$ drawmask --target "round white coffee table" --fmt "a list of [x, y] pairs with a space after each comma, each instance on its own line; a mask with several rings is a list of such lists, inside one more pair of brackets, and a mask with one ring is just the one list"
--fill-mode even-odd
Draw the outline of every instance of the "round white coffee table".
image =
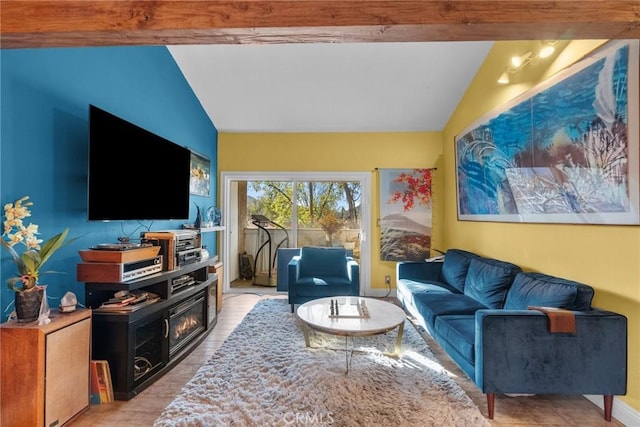
[[[345, 350], [348, 349], [348, 337], [354, 337], [369, 336], [386, 333], [398, 327], [398, 333], [395, 345], [395, 351], [389, 356], [399, 356], [400, 354], [403, 333], [406, 316], [404, 311], [395, 304], [377, 299], [352, 296], [339, 296], [318, 299], [310, 301], [299, 306], [296, 312], [298, 317], [301, 321], [306, 346], [310, 348], [309, 329], [313, 329], [333, 335], [345, 336]], [[368, 317], [360, 315], [355, 307], [358, 302], [366, 306], [368, 313]], [[331, 304], [332, 300], [339, 305], [337, 313], [331, 311]], [[346, 351], [346, 359], [347, 373], [349, 368], [350, 352]]]

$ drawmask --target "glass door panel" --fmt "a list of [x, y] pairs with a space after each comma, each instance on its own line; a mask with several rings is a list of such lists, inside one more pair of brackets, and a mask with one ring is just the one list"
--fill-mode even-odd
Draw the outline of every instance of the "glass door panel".
[[244, 227], [244, 246], [247, 253], [252, 255], [253, 261], [253, 283], [258, 285], [275, 286], [275, 273], [277, 249], [291, 247], [291, 236], [294, 211], [293, 207], [294, 189], [293, 182], [263, 181], [252, 181], [247, 183], [246, 208], [246, 217]]
[[361, 187], [359, 182], [330, 181], [301, 181], [296, 183], [296, 191], [295, 198], [297, 225], [296, 247], [309, 246], [344, 247], [353, 251], [354, 258], [359, 258], [360, 248], [360, 209]]

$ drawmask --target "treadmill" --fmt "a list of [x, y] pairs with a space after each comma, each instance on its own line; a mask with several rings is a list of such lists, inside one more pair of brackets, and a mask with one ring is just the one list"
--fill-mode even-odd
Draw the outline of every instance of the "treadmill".
[[[254, 269], [253, 284], [260, 286], [276, 286], [276, 278], [274, 272], [276, 266], [277, 250], [281, 247], [288, 247], [289, 237], [287, 230], [282, 226], [274, 222], [264, 215], [254, 214], [251, 222], [259, 229], [257, 237], [259, 247], [258, 247], [254, 261]], [[285, 236], [281, 241], [274, 245], [272, 230], [279, 229], [284, 232]], [[268, 272], [258, 272], [258, 263], [263, 259], [261, 257], [268, 256]], [[263, 252], [268, 249], [268, 252]]]

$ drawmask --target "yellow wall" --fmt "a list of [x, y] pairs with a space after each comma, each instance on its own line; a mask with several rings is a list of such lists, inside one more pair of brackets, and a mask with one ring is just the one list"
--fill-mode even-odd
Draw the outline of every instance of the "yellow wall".
[[[380, 240], [379, 229], [376, 224], [379, 217], [378, 198], [379, 193], [377, 176], [374, 172], [376, 168], [424, 168], [439, 167], [442, 153], [442, 134], [438, 132], [408, 132], [404, 133], [290, 133], [265, 134], [220, 133], [218, 140], [218, 172], [241, 171], [330, 171], [371, 172], [372, 192], [371, 196], [373, 225], [370, 251], [372, 256], [371, 275], [371, 288], [385, 288], [384, 276], [389, 275], [395, 282], [395, 262], [379, 261]], [[440, 182], [437, 170], [433, 182], [434, 198], [432, 247], [440, 248], [442, 240], [442, 228], [438, 224], [442, 216], [438, 199]]]
[[[604, 41], [575, 41], [570, 43], [552, 64], [532, 79], [506, 86], [498, 86], [495, 82], [511, 55], [525, 50], [525, 42], [502, 42], [496, 43], [443, 132], [292, 134], [219, 134], [218, 171], [373, 171], [378, 168], [438, 167], [434, 182], [433, 248], [441, 249], [457, 247], [516, 263], [528, 271], [538, 271], [586, 283], [597, 289], [593, 305], [623, 314], [628, 318], [628, 394], [620, 399], [640, 412], [640, 226], [493, 223], [457, 221], [454, 148], [453, 143], [455, 136], [479, 118], [569, 65], [600, 45]], [[394, 279], [395, 263], [379, 261], [376, 256], [379, 252], [379, 231], [374, 223], [371, 244], [372, 264], [371, 268], [372, 288], [384, 288], [383, 277], [388, 274]], [[372, 218], [379, 218], [377, 181], [375, 173], [372, 177]]]
[[[537, 271], [586, 283], [594, 287], [596, 291], [593, 305], [623, 314], [628, 318], [628, 394], [620, 399], [636, 410], [640, 410], [640, 226], [567, 225], [559, 224], [521, 224], [457, 221], [454, 144], [454, 137], [484, 115], [528, 89], [532, 84], [500, 86], [495, 83], [512, 53], [515, 42], [496, 43], [444, 130], [444, 176], [444, 193], [451, 196], [444, 199], [444, 242], [446, 248], [462, 248], [488, 256], [510, 261], [529, 271]], [[602, 41], [571, 42], [542, 76], [542, 80], [578, 60], [587, 53], [600, 45]]]

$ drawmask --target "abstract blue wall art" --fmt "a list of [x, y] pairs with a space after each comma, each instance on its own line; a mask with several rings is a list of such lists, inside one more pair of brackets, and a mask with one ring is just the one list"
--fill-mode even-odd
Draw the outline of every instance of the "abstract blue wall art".
[[210, 163], [209, 159], [202, 155], [196, 153], [192, 151], [191, 156], [190, 188], [190, 193], [195, 195], [204, 196], [210, 196]]
[[639, 40], [611, 42], [502, 107], [477, 121], [455, 138], [458, 214], [459, 220], [513, 222], [594, 224], [640, 224], [639, 203], [639, 110], [638, 106]]

